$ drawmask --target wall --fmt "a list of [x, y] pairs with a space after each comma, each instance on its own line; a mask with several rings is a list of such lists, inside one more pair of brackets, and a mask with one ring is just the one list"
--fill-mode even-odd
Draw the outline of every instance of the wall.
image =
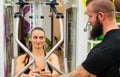
[[[75, 66], [73, 65], [75, 64], [76, 67], [82, 63], [85, 59], [87, 55], [87, 45], [88, 35], [87, 37], [88, 33], [83, 31], [85, 30], [84, 29], [87, 23], [87, 14], [85, 14], [85, 8], [83, 4], [83, 0], [67, 0], [69, 1], [65, 3], [65, 12], [66, 10], [66, 9], [70, 8], [73, 7], [71, 8], [76, 8], [77, 10], [77, 19], [76, 23], [77, 21], [76, 28], [76, 36], [74, 40], [76, 40], [75, 47], [76, 45], [75, 49], [76, 47], [76, 50], [72, 52], [75, 52], [74, 57], [75, 55], [75, 62], [74, 60], [75, 63], [71, 65]], [[64, 24], [66, 24], [66, 19], [65, 22]], [[66, 16], [66, 11], [65, 14]], [[66, 38], [66, 35], [65, 36]]]
[[[53, 14], [53, 40], [55, 36], [59, 39], [60, 39], [60, 26], [59, 19], [57, 19], [55, 14]], [[61, 3], [58, 5], [56, 5], [56, 7], [59, 12], [59, 13], [63, 13], [64, 15], [64, 2], [63, 1], [65, 0], [57, 0]], [[63, 27], [64, 25], [64, 17], [63, 19]], [[54, 43], [55, 43], [55, 42], [54, 41]]]
[[45, 5], [47, 6], [43, 6], [42, 8], [43, 12], [42, 10], [42, 14], [44, 17], [44, 19], [42, 19], [43, 23], [42, 26], [44, 29], [46, 33], [46, 37], [50, 39], [48, 40], [51, 40], [51, 17], [50, 16], [51, 14], [49, 5]]
[[4, 22], [3, 24], [4, 20], [3, 22], [4, 18], [3, 15], [4, 17], [3, 12], [4, 14], [3, 9], [3, 0], [0, 0], [0, 9], [1, 7], [0, 16], [0, 22], [1, 20], [0, 27], [1, 25], [0, 34], [0, 49], [1, 47], [0, 54], [1, 54], [0, 57], [0, 69], [1, 67], [0, 73], [0, 77], [5, 77], [5, 71], [4, 73], [5, 69], [4, 66], [5, 68], [5, 54], [4, 41]]
[[76, 49], [76, 67], [83, 62], [87, 55], [87, 41], [88, 39], [87, 32], [84, 32], [84, 29], [86, 25], [87, 21], [87, 15], [85, 13], [84, 4], [83, 6], [83, 1], [82, 0], [78, 0], [78, 9], [77, 18], [78, 16], [77, 21], [77, 33], [76, 42], [77, 40]]

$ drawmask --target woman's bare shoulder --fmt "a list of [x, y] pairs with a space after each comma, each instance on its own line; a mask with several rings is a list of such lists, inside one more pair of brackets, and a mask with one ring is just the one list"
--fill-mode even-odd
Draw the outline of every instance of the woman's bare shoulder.
[[19, 61], [23, 61], [25, 58], [26, 54], [21, 54], [23, 55], [18, 56], [16, 60]]
[[54, 53], [52, 53], [49, 58], [52, 59], [58, 58], [58, 56]]

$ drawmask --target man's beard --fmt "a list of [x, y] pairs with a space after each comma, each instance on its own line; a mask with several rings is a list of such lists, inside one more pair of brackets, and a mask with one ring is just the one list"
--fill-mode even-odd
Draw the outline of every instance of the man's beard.
[[90, 35], [90, 39], [93, 39], [94, 41], [95, 38], [100, 36], [101, 34], [102, 36], [103, 29], [103, 25], [98, 18], [98, 16], [96, 16], [96, 22], [94, 26], [92, 28]]

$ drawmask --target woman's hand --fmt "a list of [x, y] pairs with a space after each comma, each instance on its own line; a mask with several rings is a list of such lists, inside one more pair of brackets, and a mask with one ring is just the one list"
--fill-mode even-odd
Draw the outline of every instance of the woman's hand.
[[36, 77], [37, 74], [39, 77], [39, 70], [31, 70], [29, 73], [29, 77]]
[[52, 75], [50, 71], [45, 71], [42, 69], [34, 69], [36, 70], [31, 70], [29, 73], [29, 77], [36, 77], [37, 74], [37, 77], [52, 77]]
[[39, 72], [41, 77], [52, 77], [52, 75], [50, 71], [41, 71]]

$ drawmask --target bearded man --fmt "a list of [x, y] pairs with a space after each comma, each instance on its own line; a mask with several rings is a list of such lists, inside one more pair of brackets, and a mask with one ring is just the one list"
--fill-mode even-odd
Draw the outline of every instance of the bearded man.
[[120, 44], [120, 30], [117, 24], [115, 17], [115, 9], [114, 4], [110, 1], [112, 0], [87, 0], [87, 8], [88, 20], [92, 27], [91, 36], [92, 40], [93, 39], [101, 35], [101, 34], [104, 35], [104, 40], [103, 38], [102, 42], [97, 45], [92, 49], [91, 50], [86, 59], [83, 63], [79, 65], [76, 69], [69, 73], [64, 75], [58, 76], [61, 77], [120, 77]]

